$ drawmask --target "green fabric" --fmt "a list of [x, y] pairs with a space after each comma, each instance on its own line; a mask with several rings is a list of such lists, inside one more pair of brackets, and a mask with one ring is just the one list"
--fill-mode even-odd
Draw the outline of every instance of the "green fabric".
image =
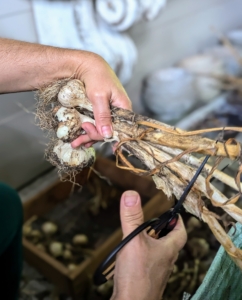
[[[207, 273], [201, 285], [194, 295], [190, 300], [242, 300], [242, 272], [235, 264], [225, 251], [221, 245], [217, 254], [214, 259], [212, 264]], [[229, 233], [233, 242], [237, 247], [242, 249], [242, 225], [238, 223], [236, 225], [236, 230], [235, 234], [233, 234], [235, 230], [232, 227]]]
[[6, 185], [0, 182], [0, 299], [9, 300], [17, 299], [19, 284], [21, 276], [22, 268], [22, 231], [23, 213], [21, 201], [17, 193], [13, 189]]

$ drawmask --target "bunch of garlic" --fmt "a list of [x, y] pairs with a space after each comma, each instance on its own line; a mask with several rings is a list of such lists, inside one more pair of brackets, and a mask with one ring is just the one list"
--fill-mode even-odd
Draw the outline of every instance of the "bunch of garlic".
[[95, 120], [79, 112], [80, 111], [92, 111], [92, 105], [85, 95], [83, 83], [78, 80], [70, 80], [60, 89], [57, 98], [58, 104], [54, 102], [47, 103], [55, 107], [51, 111], [52, 119], [52, 128], [55, 132], [57, 138], [46, 151], [46, 158], [61, 171], [65, 173], [71, 173], [74, 171], [80, 171], [85, 167], [91, 166], [94, 162], [95, 158], [95, 152], [93, 147], [88, 148], [80, 146], [80, 147], [73, 149], [71, 145], [72, 141], [85, 132], [81, 127], [83, 122], [88, 122], [95, 125]]

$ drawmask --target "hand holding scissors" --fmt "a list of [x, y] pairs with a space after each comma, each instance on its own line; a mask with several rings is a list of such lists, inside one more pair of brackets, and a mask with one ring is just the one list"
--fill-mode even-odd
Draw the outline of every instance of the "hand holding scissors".
[[94, 276], [94, 282], [98, 285], [103, 283], [113, 276], [114, 263], [110, 264], [118, 252], [129, 242], [137, 235], [143, 231], [148, 228], [147, 233], [154, 238], [158, 239], [167, 235], [176, 225], [178, 218], [178, 213], [181, 211], [182, 205], [187, 196], [210, 156], [206, 156], [204, 160], [200, 166], [197, 170], [191, 181], [187, 186], [184, 191], [174, 208], [161, 215], [159, 218], [152, 219], [143, 223], [126, 237], [122, 241], [110, 254], [103, 262], [99, 267], [96, 272]]

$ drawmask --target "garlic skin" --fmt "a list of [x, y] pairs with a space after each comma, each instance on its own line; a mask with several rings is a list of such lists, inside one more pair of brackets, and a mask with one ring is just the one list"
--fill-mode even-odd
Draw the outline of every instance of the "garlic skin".
[[87, 99], [85, 92], [85, 89], [83, 84], [80, 80], [74, 79], [75, 80], [70, 80], [66, 85], [61, 88], [58, 94], [58, 100], [63, 106], [71, 108], [72, 107], [78, 107], [92, 111], [92, 106], [91, 102]]
[[47, 235], [49, 235], [49, 236], [54, 234], [56, 233], [58, 229], [57, 225], [51, 222], [47, 222], [43, 223], [41, 228], [43, 232]]
[[95, 120], [78, 112], [76, 109], [72, 108], [61, 107], [56, 111], [54, 111], [54, 116], [58, 123], [58, 128], [56, 133], [58, 138], [65, 142], [70, 142], [77, 138], [81, 133], [82, 131], [81, 127], [82, 123], [87, 122], [91, 123], [95, 125]]
[[63, 252], [63, 244], [59, 242], [51, 242], [49, 246], [49, 250], [51, 254], [55, 257], [57, 257], [62, 256]]
[[74, 236], [72, 241], [74, 245], [78, 245], [80, 246], [87, 245], [88, 243], [88, 237], [84, 234], [78, 234]]
[[75, 168], [76, 170], [84, 168], [84, 167], [92, 165], [95, 159], [95, 152], [94, 148], [90, 147], [91, 148], [84, 148], [80, 147], [75, 149], [73, 149], [69, 143], [63, 143], [63, 141], [59, 140], [53, 149], [53, 153], [58, 157], [60, 163], [65, 165], [71, 168]]

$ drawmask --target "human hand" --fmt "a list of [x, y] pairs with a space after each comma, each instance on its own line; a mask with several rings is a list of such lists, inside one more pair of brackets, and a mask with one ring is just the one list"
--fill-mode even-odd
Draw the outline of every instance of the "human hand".
[[[177, 224], [173, 230], [166, 236], [158, 240], [151, 237], [144, 231], [129, 242], [118, 254], [115, 267], [114, 280], [114, 288], [111, 300], [125, 300], [129, 299], [136, 300], [156, 300], [161, 298], [174, 265], [180, 251], [186, 243], [187, 235], [181, 217], [179, 217]], [[121, 221], [123, 233], [124, 238], [143, 223], [143, 214], [140, 197], [136, 191], [127, 191], [121, 196], [120, 209]]]
[[79, 136], [76, 140], [72, 142], [72, 147], [77, 147], [84, 143], [86, 147], [90, 146], [96, 141], [112, 137], [112, 127], [111, 120], [110, 105], [131, 110], [132, 108], [131, 102], [126, 93], [122, 85], [112, 69], [106, 62], [105, 60], [98, 55], [87, 51], [84, 58], [82, 58], [82, 63], [75, 72], [75, 78], [79, 79], [85, 84], [87, 96], [93, 105], [94, 117], [96, 122], [96, 126], [90, 123], [83, 123], [82, 127], [87, 134]]
[[84, 123], [82, 127], [88, 133], [79, 137], [71, 144], [74, 148], [84, 143], [88, 148], [94, 141], [112, 137], [112, 130], [110, 108], [110, 104], [122, 108], [132, 110], [131, 102], [126, 93], [122, 85], [112, 69], [103, 58], [94, 53], [86, 51], [60, 48], [0, 38], [0, 52], [3, 54], [0, 57], [0, 93], [5, 93], [27, 91], [40, 89], [57, 80], [65, 78], [73, 78], [81, 80], [85, 84], [87, 96], [93, 104], [94, 115], [96, 123], [96, 127], [89, 123]]

